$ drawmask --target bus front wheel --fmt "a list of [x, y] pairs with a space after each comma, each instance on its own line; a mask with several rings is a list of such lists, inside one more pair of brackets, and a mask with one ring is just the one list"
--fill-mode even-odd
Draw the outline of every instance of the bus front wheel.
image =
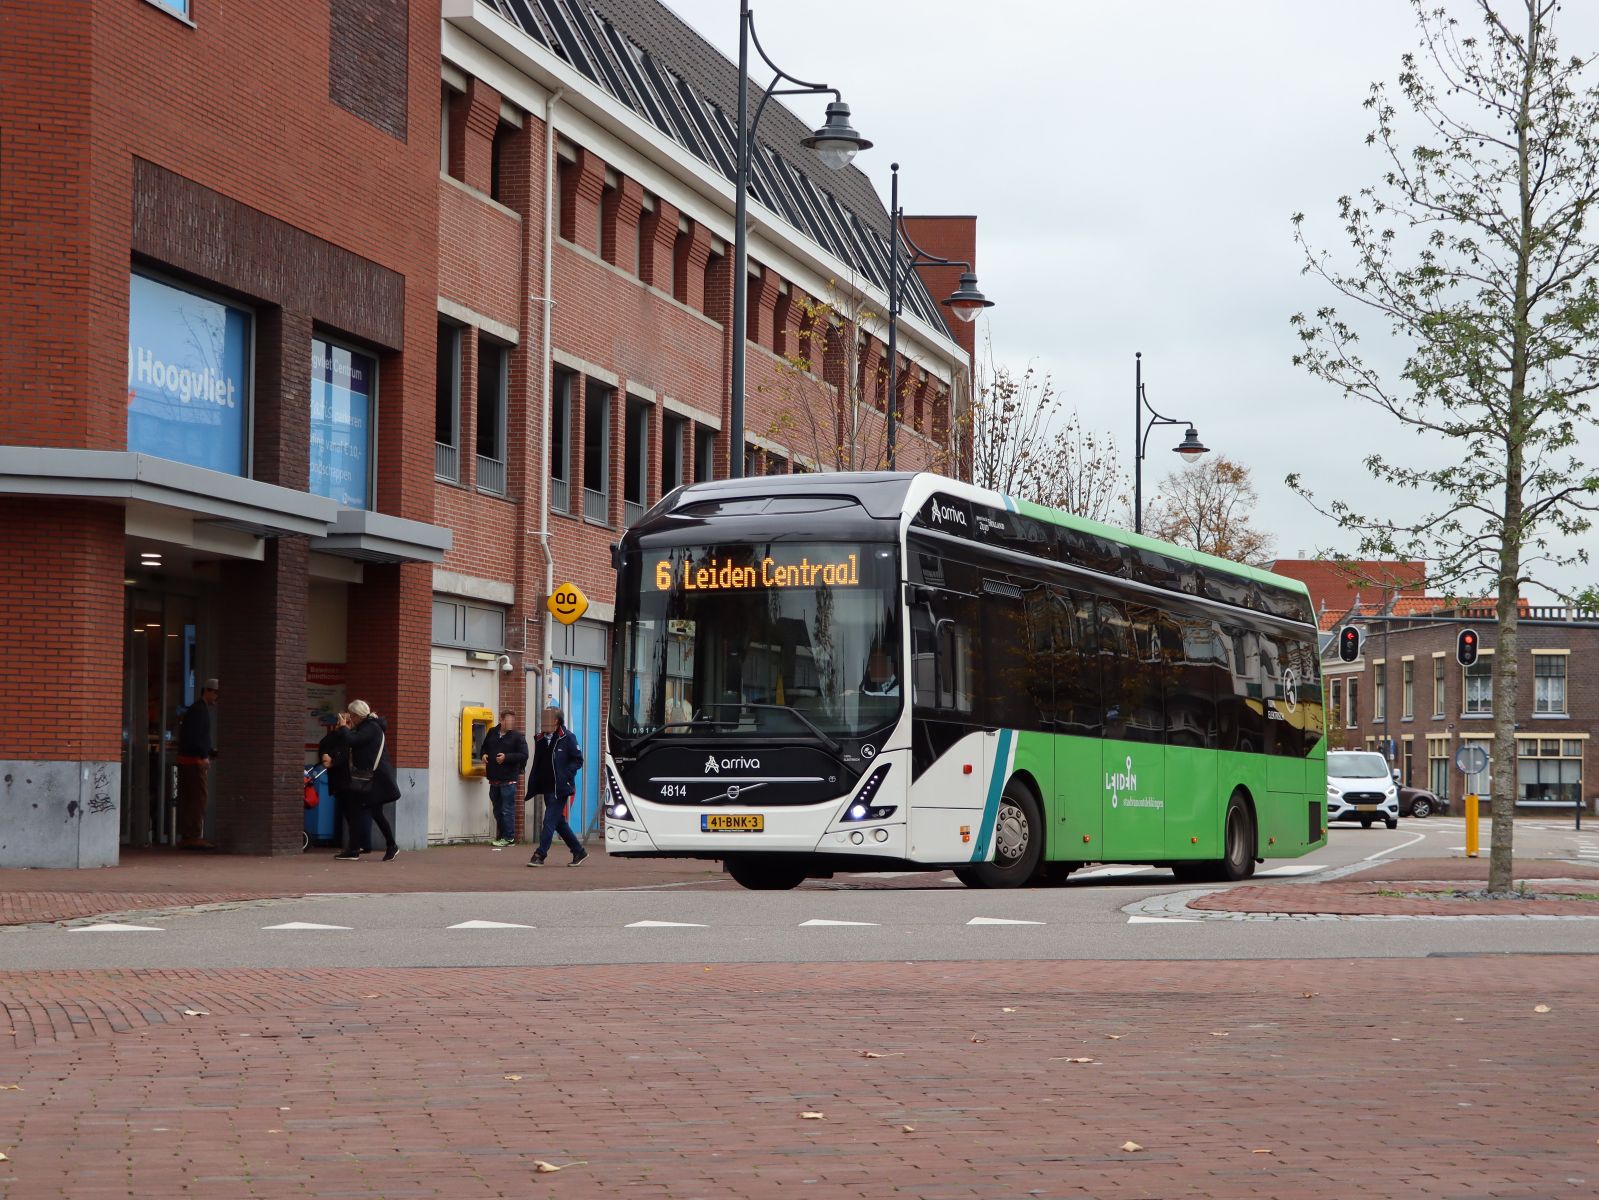
[[967, 887], [982, 889], [1004, 889], [1021, 887], [1032, 879], [1038, 869], [1043, 853], [1043, 819], [1037, 800], [1025, 785], [1014, 780], [1006, 785], [997, 810], [994, 829], [993, 861], [955, 869], [955, 876]]
[[804, 868], [783, 861], [757, 858], [731, 858], [726, 861], [726, 870], [737, 883], [748, 890], [791, 890], [800, 885], [807, 876]]

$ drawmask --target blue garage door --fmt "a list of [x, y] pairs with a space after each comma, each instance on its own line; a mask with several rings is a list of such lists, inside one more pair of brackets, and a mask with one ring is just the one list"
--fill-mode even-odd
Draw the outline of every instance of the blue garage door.
[[585, 765], [578, 775], [574, 801], [569, 821], [580, 837], [586, 838], [598, 829], [600, 788], [604, 749], [602, 720], [603, 684], [601, 671], [595, 668], [567, 663], [557, 663], [553, 665], [554, 683], [552, 699], [564, 709], [568, 726], [577, 736], [585, 758]]

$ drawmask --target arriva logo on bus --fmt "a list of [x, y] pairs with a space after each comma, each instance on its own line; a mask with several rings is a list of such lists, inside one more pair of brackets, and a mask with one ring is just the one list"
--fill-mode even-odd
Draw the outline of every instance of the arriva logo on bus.
[[760, 759], [753, 757], [737, 757], [723, 758], [719, 762], [715, 755], [709, 755], [704, 768], [705, 775], [718, 774], [723, 770], [759, 770], [761, 766]]
[[936, 497], [931, 500], [930, 507], [930, 516], [933, 523], [941, 524], [947, 521], [966, 526], [967, 520], [964, 512], [952, 505], [940, 503]]

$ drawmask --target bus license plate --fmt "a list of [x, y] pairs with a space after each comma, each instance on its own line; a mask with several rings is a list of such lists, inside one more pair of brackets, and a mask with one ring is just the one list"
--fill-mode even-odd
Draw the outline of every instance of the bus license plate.
[[701, 814], [701, 832], [764, 832], [764, 814]]

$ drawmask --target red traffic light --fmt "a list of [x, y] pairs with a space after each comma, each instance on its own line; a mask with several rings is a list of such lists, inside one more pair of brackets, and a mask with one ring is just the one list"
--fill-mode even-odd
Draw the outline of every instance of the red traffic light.
[[1351, 625], [1347, 625], [1341, 628], [1339, 639], [1339, 656], [1342, 661], [1351, 662], [1359, 658], [1360, 650], [1360, 631], [1358, 627]]
[[1476, 630], [1465, 629], [1460, 632], [1457, 642], [1457, 660], [1461, 666], [1469, 666], [1477, 662], [1479, 646]]

